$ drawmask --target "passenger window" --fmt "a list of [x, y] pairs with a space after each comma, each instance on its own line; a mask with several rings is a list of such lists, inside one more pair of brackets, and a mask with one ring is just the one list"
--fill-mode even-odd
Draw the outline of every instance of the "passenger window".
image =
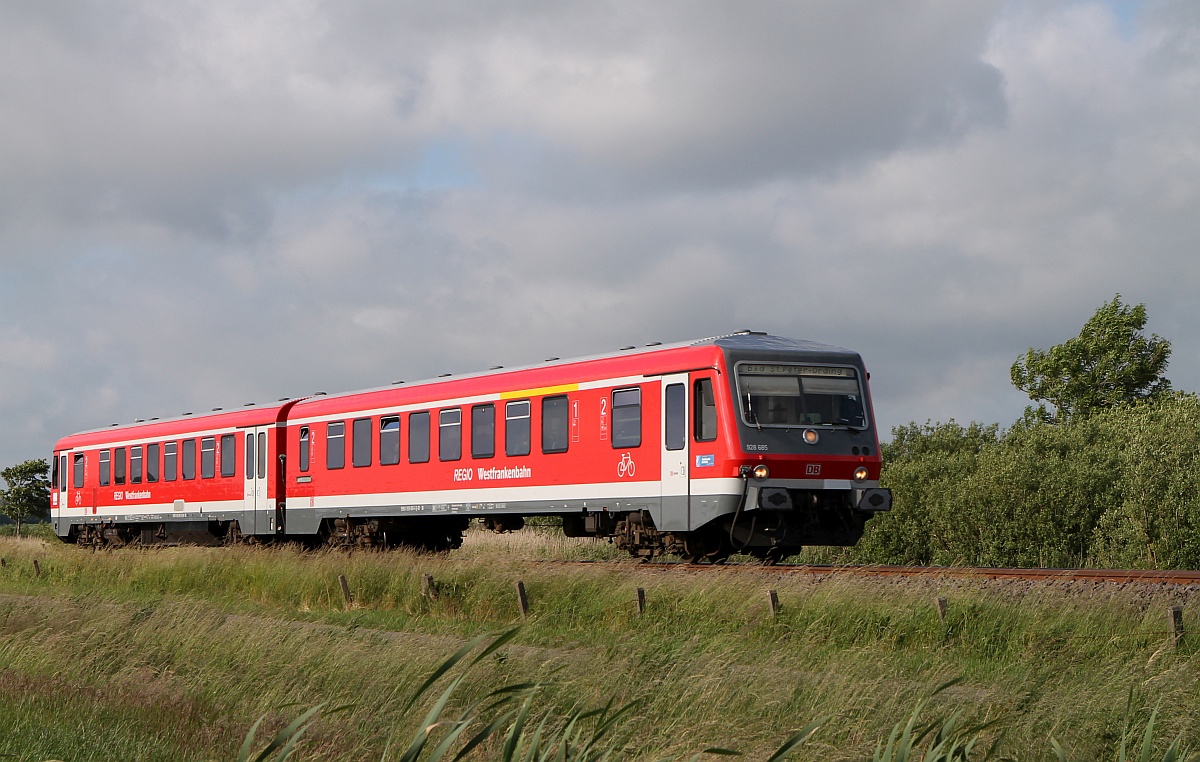
[[439, 414], [439, 460], [444, 461], [453, 461], [461, 459], [461, 410], [457, 408], [441, 410]]
[[641, 446], [641, 391], [640, 386], [636, 388], [617, 390], [612, 393], [612, 448], [629, 448]]
[[668, 384], [665, 393], [665, 448], [670, 451], [676, 451], [684, 449], [686, 444], [686, 390], [684, 384]]
[[164, 444], [164, 458], [163, 481], [175, 481], [177, 477], [178, 442], [169, 442]]
[[301, 427], [299, 431], [299, 470], [302, 472], [308, 472], [310, 465], [310, 432], [309, 427]]
[[522, 456], [529, 455], [531, 447], [530, 404], [529, 400], [508, 402], [506, 406], [505, 451], [507, 456]]
[[111, 455], [109, 450], [102, 450], [99, 454], [99, 486], [109, 486], [111, 481], [110, 460]]
[[712, 378], [704, 378], [695, 381], [694, 386], [693, 412], [694, 418], [694, 439], [699, 442], [705, 442], [714, 441], [717, 437], [717, 416]]
[[142, 480], [143, 450], [141, 446], [133, 446], [130, 451], [130, 484], [140, 484]]
[[430, 413], [426, 411], [412, 413], [409, 418], [409, 463], [424, 463], [430, 460]]
[[233, 434], [222, 435], [220, 445], [220, 473], [222, 477], [232, 477], [236, 475], [236, 436]]
[[545, 454], [566, 452], [568, 448], [569, 421], [568, 416], [568, 397], [564, 396], [542, 398], [542, 450]]
[[83, 453], [75, 453], [73, 456], [73, 462], [72, 471], [73, 469], [72, 482], [75, 489], [84, 487], [85, 463], [85, 457]]
[[125, 484], [126, 474], [126, 449], [122, 447], [114, 449], [113, 458], [113, 470], [114, 482], [117, 486]]
[[148, 483], [157, 483], [159, 479], [160, 467], [159, 461], [160, 455], [160, 445], [157, 443], [146, 445], [146, 479]]
[[257, 435], [257, 475], [258, 479], [265, 479], [267, 475], [267, 445], [266, 434], [260, 431]]
[[352, 463], [354, 467], [363, 467], [370, 466], [372, 461], [372, 419], [368, 418], [354, 420], [352, 428]]
[[473, 458], [490, 458], [495, 456], [495, 409], [493, 404], [476, 405], [472, 409], [472, 432], [471, 449]]
[[245, 479], [251, 481], [254, 477], [255, 450], [253, 433], [245, 433]]
[[60, 479], [59, 484], [60, 490], [67, 490], [69, 485], [68, 478], [68, 460], [66, 455], [62, 455], [59, 460], [60, 464]]
[[202, 478], [209, 479], [214, 477], [215, 473], [215, 452], [216, 446], [214, 437], [205, 437], [201, 439], [201, 474]]
[[332, 422], [327, 425], [326, 447], [327, 453], [327, 469], [342, 469], [345, 464], [345, 422]]
[[381, 417], [379, 439], [380, 465], [394, 465], [400, 462], [400, 421], [399, 416]]
[[196, 475], [196, 443], [195, 439], [182, 440], [181, 466], [182, 478], [185, 480], [194, 480]]

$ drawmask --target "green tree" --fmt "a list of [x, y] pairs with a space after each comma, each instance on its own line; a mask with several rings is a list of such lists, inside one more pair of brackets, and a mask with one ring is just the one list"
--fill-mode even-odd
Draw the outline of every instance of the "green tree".
[[50, 512], [49, 495], [49, 465], [45, 459], [34, 459], [0, 470], [0, 476], [7, 485], [6, 489], [0, 490], [0, 511], [16, 524], [17, 536], [20, 536], [22, 523], [31, 519], [47, 518]]
[[[1118, 293], [1111, 301], [1101, 306], [1085, 324], [1079, 335], [1045, 351], [1032, 348], [1011, 366], [1011, 382], [1035, 401], [1052, 405], [1055, 410], [1052, 420], [1065, 420], [1129, 402], [1160, 397], [1171, 389], [1170, 382], [1163, 376], [1171, 351], [1170, 343], [1153, 333], [1148, 339], [1142, 333], [1146, 320], [1145, 305], [1126, 306]], [[1048, 417], [1043, 403], [1039, 409]]]

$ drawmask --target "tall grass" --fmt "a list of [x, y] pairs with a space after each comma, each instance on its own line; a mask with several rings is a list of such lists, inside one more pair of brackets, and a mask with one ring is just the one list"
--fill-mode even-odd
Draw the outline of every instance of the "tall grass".
[[[972, 755], [997, 741], [997, 756], [1046, 760], [1052, 735], [1071, 760], [1114, 759], [1121, 742], [1129, 686], [1136, 686], [1131, 715], [1143, 725], [1155, 705], [1154, 736], [1194, 744], [1200, 723], [1190, 708], [1200, 703], [1200, 683], [1189, 642], [1171, 649], [1166, 631], [1165, 606], [1192, 603], [1192, 590], [1089, 584], [987, 584], [948, 580], [865, 580], [690, 570], [652, 570], [633, 562], [572, 566], [538, 563], [486, 543], [521, 539], [486, 537], [465, 554], [309, 553], [289, 548], [181, 548], [93, 552], [35, 540], [0, 539], [0, 753], [31, 759], [228, 759], [256, 717], [265, 716], [257, 734], [269, 739], [300, 713], [294, 706], [355, 706], [331, 718], [321, 712], [302, 737], [304, 759], [377, 759], [414, 735], [420, 719], [403, 705], [447, 655], [484, 632], [504, 630], [519, 620], [513, 582], [524, 580], [533, 612], [516, 637], [467, 671], [447, 707], [457, 713], [501, 685], [540, 683], [536, 708], [560, 707], [559, 719], [578, 709], [634, 705], [613, 729], [623, 755], [638, 759], [685, 758], [699, 749], [735, 747], [751, 758], [766, 759], [794, 732], [820, 717], [833, 718], [794, 753], [797, 759], [866, 760], [923, 698], [922, 716], [941, 720], [959, 712], [956, 729], [989, 723]], [[766, 588], [776, 589], [784, 607], [774, 619], [767, 609]], [[421, 596], [421, 575], [432, 574], [438, 597]], [[347, 605], [336, 580], [344, 573], [355, 598]], [[932, 603], [938, 595], [951, 601], [943, 622]], [[646, 590], [646, 614], [637, 616], [634, 592]], [[929, 688], [959, 676], [961, 681], [930, 697]]]

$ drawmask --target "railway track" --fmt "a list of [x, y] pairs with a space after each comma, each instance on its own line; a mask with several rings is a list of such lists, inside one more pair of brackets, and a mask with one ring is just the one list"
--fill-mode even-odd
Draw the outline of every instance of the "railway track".
[[[1175, 585], [1200, 585], [1200, 571], [1186, 570], [1074, 569], [926, 566], [854, 565], [790, 564], [765, 565], [756, 563], [706, 564], [689, 564], [682, 562], [652, 562], [639, 564], [639, 568], [677, 572], [683, 570], [696, 573], [762, 573], [776, 575], [836, 576], [841, 575], [867, 577], [931, 577], [984, 580], [1068, 581], [1082, 582], [1086, 581]], [[573, 564], [578, 563], [599, 564], [610, 563], [602, 561], [549, 561], [545, 563]]]

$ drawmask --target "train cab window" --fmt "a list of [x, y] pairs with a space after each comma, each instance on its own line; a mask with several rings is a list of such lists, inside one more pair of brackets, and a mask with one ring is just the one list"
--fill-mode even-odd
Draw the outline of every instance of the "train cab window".
[[373, 424], [371, 418], [355, 419], [352, 426], [352, 463], [354, 467], [363, 467], [370, 466], [372, 462], [372, 448]]
[[110, 485], [111, 479], [110, 451], [106, 450], [102, 450], [99, 454], [99, 486], [106, 486]]
[[182, 441], [181, 464], [181, 471], [182, 479], [187, 480], [194, 480], [196, 477], [196, 443], [195, 439], [187, 439]]
[[424, 463], [430, 460], [430, 413], [426, 411], [412, 413], [409, 417], [409, 463]]
[[514, 401], [506, 403], [505, 442], [505, 455], [510, 456], [524, 456], [530, 454], [531, 444], [530, 403], [527, 399], [522, 401]]
[[60, 466], [59, 473], [60, 477], [59, 486], [60, 490], [64, 490], [68, 489], [68, 461], [66, 455], [62, 455], [59, 459]]
[[495, 408], [493, 404], [475, 405], [471, 411], [472, 424], [471, 447], [472, 458], [490, 458], [495, 456]]
[[126, 448], [120, 447], [114, 449], [113, 458], [113, 477], [114, 484], [119, 485], [125, 484], [126, 478]]
[[60, 471], [59, 458], [56, 456], [51, 459], [52, 465], [52, 471], [50, 481], [51, 488], [58, 489], [59, 487], [59, 478]]
[[394, 465], [400, 463], [400, 420], [398, 416], [390, 416], [380, 418], [379, 433], [379, 453], [380, 465]]
[[683, 383], [667, 385], [665, 392], [665, 446], [667, 450], [674, 451], [685, 449], [686, 444], [686, 425], [687, 421], [686, 408], [686, 389]]
[[707, 442], [714, 441], [717, 437], [717, 415], [712, 378], [696, 379], [693, 388], [694, 392], [693, 407], [694, 423], [693, 421], [694, 439], [698, 442]]
[[74, 488], [78, 489], [84, 487], [85, 465], [85, 457], [83, 453], [73, 453], [72, 476], [72, 483]]
[[130, 484], [139, 484], [142, 482], [143, 460], [143, 448], [140, 446], [135, 446], [130, 449], [130, 459], [129, 480]]
[[236, 475], [236, 436], [233, 434], [226, 434], [221, 437], [219, 454], [220, 464], [220, 473], [222, 477], [232, 477]]
[[569, 422], [568, 411], [568, 396], [556, 396], [543, 398], [542, 405], [542, 452], [547, 454], [567, 452], [568, 447]]
[[462, 450], [461, 433], [461, 411], [458, 407], [449, 409], [444, 409], [439, 412], [439, 460], [444, 461], [453, 461], [461, 459]]
[[327, 426], [326, 444], [327, 456], [327, 469], [340, 469], [345, 467], [345, 422], [330, 422]]
[[214, 437], [205, 437], [201, 439], [201, 474], [202, 478], [209, 479], [215, 477], [215, 468], [216, 442]]
[[758, 426], [778, 426], [837, 425], [859, 428], [865, 427], [866, 423], [857, 370], [849, 367], [790, 365], [773, 365], [742, 363], [737, 367], [737, 382], [745, 423]]
[[146, 469], [146, 481], [149, 483], [158, 483], [160, 470], [159, 471], [160, 445], [156, 443], [146, 445], [146, 458], [145, 463]]
[[163, 481], [175, 481], [177, 477], [178, 469], [177, 463], [178, 459], [178, 442], [168, 442], [164, 444], [164, 458]]
[[[300, 427], [299, 434], [299, 470], [302, 472], [308, 472], [310, 464], [310, 432], [309, 427]], [[249, 477], [249, 467], [248, 470], [248, 479]], [[248, 455], [248, 463], [250, 462]]]
[[612, 393], [612, 447], [616, 448], [637, 447], [641, 445], [641, 390], [639, 386], [634, 388], [617, 390]]

